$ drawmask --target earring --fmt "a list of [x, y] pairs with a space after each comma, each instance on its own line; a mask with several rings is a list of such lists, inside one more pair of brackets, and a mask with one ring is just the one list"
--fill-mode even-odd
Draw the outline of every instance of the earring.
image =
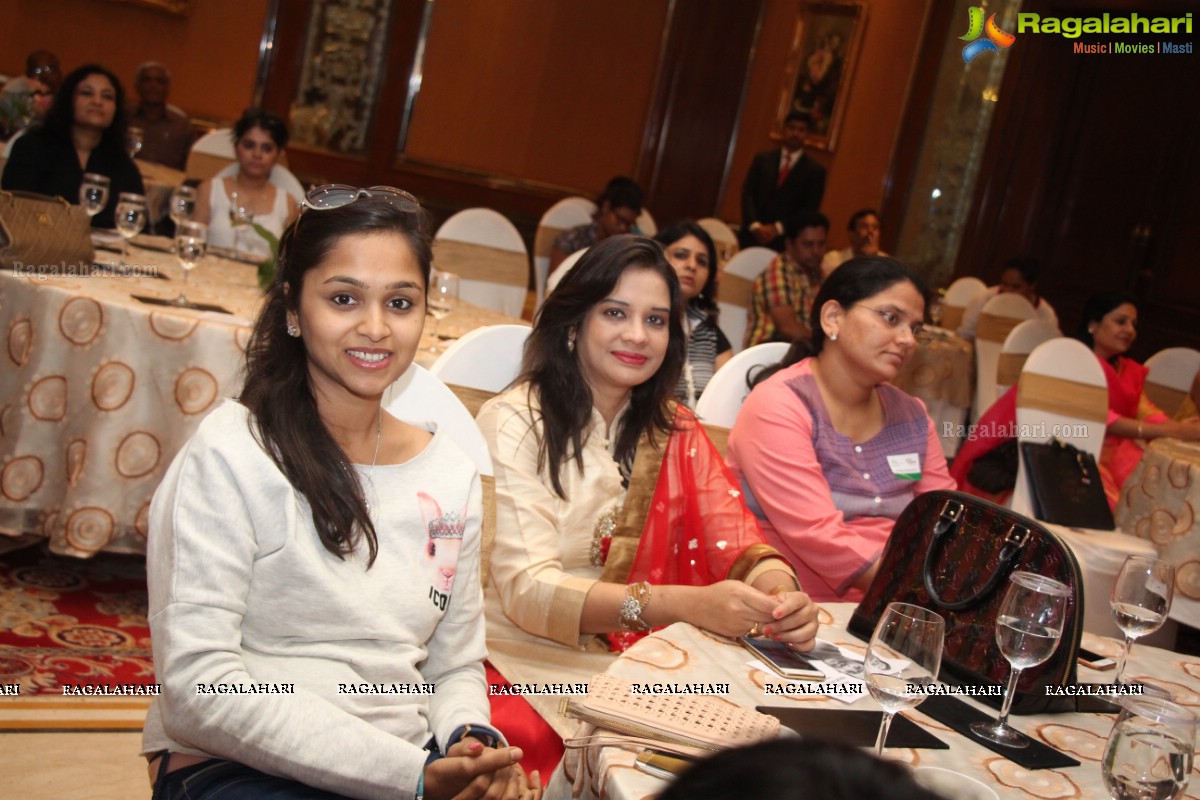
[[291, 323], [288, 323], [286, 330], [287, 334], [292, 337], [298, 337], [300, 334], [298, 327]]
[[833, 334], [832, 334], [828, 337], [830, 341], [837, 341], [838, 337], [836, 333], [835, 333]]
[[569, 335], [566, 342], [567, 349], [569, 353], [573, 353], [575, 348], [575, 339], [573, 335]]

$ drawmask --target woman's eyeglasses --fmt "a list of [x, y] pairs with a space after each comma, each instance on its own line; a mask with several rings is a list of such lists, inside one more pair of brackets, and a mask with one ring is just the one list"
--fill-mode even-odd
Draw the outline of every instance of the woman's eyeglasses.
[[341, 184], [326, 184], [309, 189], [304, 198], [304, 208], [321, 211], [343, 207], [363, 198], [378, 198], [395, 207], [408, 211], [420, 210], [420, 204], [412, 194], [398, 188], [387, 186], [373, 186], [365, 189]]
[[[876, 313], [889, 328], [900, 328], [906, 321], [900, 313], [887, 308], [874, 308], [859, 304], [863, 309]], [[932, 334], [924, 330], [922, 323], [918, 322], [910, 324], [910, 330], [915, 340], [921, 344], [926, 344], [933, 340]]]

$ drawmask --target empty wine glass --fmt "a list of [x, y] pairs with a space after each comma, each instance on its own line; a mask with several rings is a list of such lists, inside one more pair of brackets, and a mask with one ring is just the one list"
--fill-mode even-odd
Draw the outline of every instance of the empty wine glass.
[[131, 159], [136, 157], [143, 148], [144, 144], [144, 132], [142, 128], [130, 126], [126, 132], [126, 145], [127, 151]]
[[1071, 589], [1060, 582], [1029, 572], [1017, 571], [1011, 575], [1009, 585], [1000, 607], [995, 635], [1000, 651], [1012, 665], [1000, 714], [996, 722], [977, 722], [969, 725], [973, 733], [995, 743], [1015, 748], [1027, 748], [1029, 740], [1006, 723], [1020, 674], [1025, 668], [1043, 663], [1053, 654], [1061, 636]]
[[184, 271], [184, 284], [178, 297], [174, 302], [178, 305], [187, 305], [189, 302], [185, 294], [188, 274], [204, 256], [207, 247], [208, 231], [208, 226], [202, 223], [193, 221], [184, 221], [177, 229], [175, 242], [177, 256]]
[[242, 230], [254, 221], [254, 213], [240, 200], [237, 191], [231, 192], [229, 214], [230, 222], [234, 232], [234, 252], [235, 258], [242, 259], [240, 244]]
[[1106, 742], [1101, 766], [1105, 785], [1114, 800], [1174, 800], [1182, 795], [1187, 786], [1193, 763], [1197, 718], [1191, 710], [1169, 701], [1151, 696], [1132, 696], [1122, 700], [1122, 707]]
[[[876, 743], [876, 754], [881, 755], [891, 722], [897, 710], [918, 706], [926, 697], [926, 689], [936, 683], [942, 655], [945, 624], [941, 616], [922, 607], [903, 603], [890, 603], [876, 626], [865, 657], [864, 676], [869, 693], [882, 707], [884, 713]], [[894, 664], [898, 660], [908, 663], [897, 670]]]
[[435, 269], [430, 279], [427, 306], [427, 313], [434, 317], [435, 321], [430, 348], [430, 352], [436, 353], [442, 351], [438, 344], [438, 330], [441, 320], [457, 307], [459, 298], [461, 278], [456, 274]]
[[183, 222], [191, 220], [194, 214], [197, 200], [197, 193], [195, 188], [185, 185], [180, 185], [173, 190], [169, 202], [169, 215], [177, 229]]
[[110, 179], [106, 176], [95, 173], [85, 173], [80, 188], [80, 203], [84, 208], [89, 217], [94, 217], [104, 209], [107, 204], [110, 186]]
[[147, 205], [145, 196], [134, 193], [120, 193], [115, 212], [115, 223], [116, 229], [122, 238], [122, 257], [121, 266], [127, 266], [126, 261], [128, 257], [128, 241], [139, 234], [145, 225], [147, 217]]
[[1119, 661], [1114, 683], [1121, 683], [1129, 654], [1134, 640], [1157, 630], [1164, 624], [1172, 602], [1175, 570], [1171, 563], [1147, 556], [1129, 556], [1122, 565], [1112, 592], [1110, 604], [1117, 624], [1125, 634], [1125, 644]]

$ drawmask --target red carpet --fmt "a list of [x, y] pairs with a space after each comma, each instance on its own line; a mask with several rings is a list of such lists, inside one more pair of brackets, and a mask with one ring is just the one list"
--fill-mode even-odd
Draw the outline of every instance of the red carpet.
[[21, 697], [37, 694], [62, 696], [64, 687], [86, 686], [117, 687], [154, 684], [149, 630], [146, 618], [147, 598], [144, 559], [140, 557], [102, 554], [88, 561], [53, 555], [36, 546], [0, 555], [0, 686], [19, 684]]

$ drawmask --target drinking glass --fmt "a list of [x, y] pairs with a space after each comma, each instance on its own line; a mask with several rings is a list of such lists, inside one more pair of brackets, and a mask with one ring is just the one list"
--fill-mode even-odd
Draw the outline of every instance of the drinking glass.
[[188, 274], [204, 256], [207, 247], [208, 229], [207, 225], [193, 221], [184, 221], [177, 229], [175, 242], [177, 256], [184, 271], [184, 283], [179, 296], [174, 302], [178, 305], [187, 305], [189, 302], [185, 295]]
[[197, 200], [197, 193], [195, 188], [185, 185], [180, 185], [173, 190], [169, 202], [169, 215], [177, 229], [183, 222], [191, 220], [194, 214]]
[[1170, 701], [1150, 696], [1130, 696], [1122, 700], [1122, 707], [1106, 742], [1101, 766], [1105, 785], [1114, 800], [1174, 800], [1182, 795], [1187, 786], [1193, 763], [1197, 718], [1192, 711]]
[[1006, 723], [1020, 674], [1025, 668], [1043, 663], [1052, 655], [1060, 639], [1071, 592], [1069, 587], [1057, 581], [1029, 572], [1017, 571], [1011, 575], [1009, 585], [999, 611], [996, 630], [996, 639], [1002, 654], [1010, 662], [1011, 668], [1000, 714], [996, 722], [975, 722], [969, 727], [974, 734], [995, 743], [1015, 748], [1027, 748], [1029, 740]]
[[[892, 719], [898, 710], [915, 707], [926, 698], [925, 689], [936, 683], [942, 655], [945, 624], [941, 616], [922, 607], [903, 603], [890, 603], [875, 628], [865, 657], [864, 676], [870, 695], [882, 706], [884, 714], [875, 746], [877, 756], [881, 755]], [[897, 672], [888, 661], [904, 660], [908, 664]]]
[[427, 307], [427, 313], [434, 317], [435, 321], [430, 348], [430, 352], [436, 353], [442, 351], [438, 344], [438, 330], [441, 320], [457, 307], [459, 299], [461, 278], [456, 274], [435, 269], [430, 279]]
[[126, 133], [126, 145], [127, 151], [131, 159], [136, 157], [139, 152], [143, 149], [144, 143], [144, 131], [139, 127], [128, 127]]
[[240, 245], [242, 229], [254, 221], [254, 213], [239, 200], [238, 192], [231, 192], [229, 214], [231, 226], [234, 231], [234, 252], [235, 258], [242, 259]]
[[147, 217], [147, 207], [145, 195], [133, 193], [120, 193], [115, 212], [115, 223], [117, 231], [122, 237], [122, 266], [126, 266], [126, 260], [128, 256], [128, 241], [139, 234], [145, 225]]
[[80, 188], [80, 203], [84, 208], [89, 217], [93, 217], [104, 209], [108, 200], [110, 184], [110, 179], [106, 176], [95, 173], [85, 173]]
[[1166, 620], [1172, 602], [1175, 570], [1171, 563], [1147, 556], [1128, 556], [1120, 569], [1112, 593], [1110, 603], [1116, 623], [1125, 634], [1125, 643], [1119, 662], [1114, 683], [1122, 683], [1127, 660], [1134, 640], [1158, 630]]

